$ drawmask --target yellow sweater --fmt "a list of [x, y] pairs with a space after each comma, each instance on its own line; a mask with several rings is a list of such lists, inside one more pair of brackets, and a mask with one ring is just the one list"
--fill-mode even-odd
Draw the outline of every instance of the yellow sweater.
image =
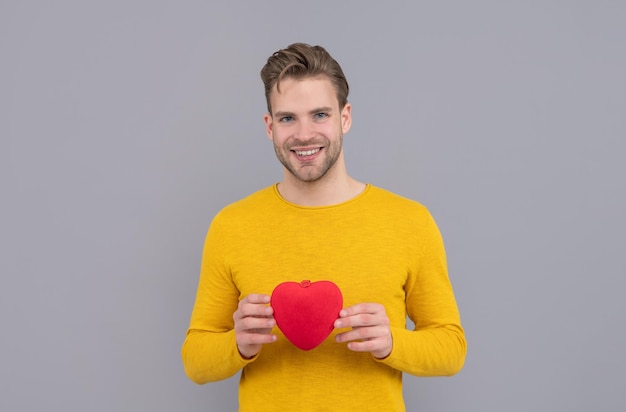
[[[185, 370], [190, 379], [199, 384], [225, 379], [242, 370], [239, 391], [239, 412], [286, 411], [405, 411], [402, 393], [402, 372], [420, 376], [452, 375], [461, 369], [465, 359], [466, 342], [452, 288], [448, 277], [444, 245], [435, 222], [425, 207], [418, 203], [370, 185], [356, 198], [341, 204], [322, 207], [303, 207], [284, 201], [274, 184], [224, 208], [213, 220], [206, 239], [196, 300], [182, 354]], [[251, 293], [271, 294], [276, 285], [285, 281], [331, 280], [343, 291], [344, 307], [363, 302], [376, 302], [384, 305], [391, 323], [393, 350], [387, 358], [378, 361], [368, 353], [351, 352], [344, 343], [334, 342], [335, 330], [321, 345], [310, 351], [302, 351], [294, 346], [275, 328], [279, 340], [264, 346], [257, 356], [249, 360], [242, 358], [237, 349], [232, 317], [240, 299]], [[415, 323], [415, 330], [406, 330], [406, 314]]]

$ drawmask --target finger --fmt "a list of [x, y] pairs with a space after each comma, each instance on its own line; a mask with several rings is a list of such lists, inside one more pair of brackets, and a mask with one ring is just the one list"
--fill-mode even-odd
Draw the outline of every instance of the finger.
[[382, 336], [353, 340], [350, 339], [350, 335], [346, 334], [342, 336], [337, 335], [339, 340], [347, 341], [347, 348], [352, 351], [357, 352], [370, 352], [374, 357], [382, 359], [388, 356], [391, 352], [393, 345], [393, 340], [391, 334], [389, 333]]
[[260, 350], [262, 345], [271, 343], [277, 341], [277, 336], [269, 334], [245, 333], [236, 333], [236, 340], [238, 349], [241, 355], [249, 359], [256, 355]]
[[361, 303], [351, 306], [345, 308], [340, 311], [340, 317], [346, 317], [353, 316], [359, 314], [374, 314], [385, 311], [383, 305], [376, 303]]
[[377, 357], [384, 357], [389, 353], [386, 349], [386, 340], [381, 338], [377, 338], [379, 339], [374, 339], [362, 341], [353, 341], [348, 343], [348, 349], [355, 352], [369, 352], [374, 353], [379, 352]]
[[272, 307], [260, 304], [244, 304], [237, 310], [236, 314], [241, 318], [250, 317], [271, 317], [273, 314], [273, 309]]
[[263, 294], [249, 294], [241, 301], [244, 302], [248, 303], [265, 304], [270, 303], [271, 299], [269, 295]]
[[234, 318], [241, 318], [249, 316], [271, 316], [273, 313], [273, 308], [267, 305], [267, 301], [270, 297], [266, 295], [256, 295], [249, 295], [245, 298], [239, 302], [237, 310], [234, 315]]
[[379, 326], [377, 327], [362, 327], [354, 328], [350, 330], [336, 335], [335, 339], [338, 342], [361, 341], [375, 339], [388, 336], [390, 332], [388, 328], [383, 326]]
[[383, 311], [382, 313], [372, 314], [367, 313], [357, 314], [341, 318], [336, 320], [334, 324], [335, 328], [355, 327], [354, 328], [360, 327], [377, 326], [382, 325], [386, 326], [390, 323], [389, 319]]
[[237, 319], [233, 328], [237, 331], [245, 331], [264, 330], [268, 331], [264, 333], [268, 333], [276, 324], [274, 318], [268, 317], [245, 317]]
[[244, 333], [237, 334], [236, 339], [238, 345], [254, 345], [270, 343], [277, 341], [277, 336], [272, 334], [264, 333]]

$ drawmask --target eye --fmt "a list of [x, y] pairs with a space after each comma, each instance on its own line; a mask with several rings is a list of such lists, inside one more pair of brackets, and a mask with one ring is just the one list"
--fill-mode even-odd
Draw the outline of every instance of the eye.
[[318, 120], [322, 120], [330, 116], [329, 115], [329, 114], [325, 112], [319, 112], [314, 114], [314, 119]]
[[285, 123], [289, 122], [293, 120], [293, 117], [291, 116], [284, 116], [279, 118], [279, 122], [284, 123]]

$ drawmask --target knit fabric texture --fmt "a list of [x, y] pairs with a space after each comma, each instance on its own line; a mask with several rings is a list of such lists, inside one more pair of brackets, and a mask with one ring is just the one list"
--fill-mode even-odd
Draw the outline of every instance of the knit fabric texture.
[[[359, 196], [344, 203], [321, 207], [303, 207], [283, 200], [274, 184], [222, 209], [212, 220], [205, 242], [196, 299], [182, 352], [183, 364], [190, 379], [199, 384], [225, 379], [241, 371], [239, 389], [239, 408], [240, 412], [289, 411], [405, 411], [402, 393], [402, 372], [420, 376], [452, 375], [462, 368], [466, 352], [465, 336], [448, 274], [444, 246], [438, 227], [425, 206], [369, 184]], [[375, 302], [384, 305], [389, 318], [393, 341], [393, 350], [385, 359], [376, 359], [371, 354], [350, 351], [345, 343], [336, 343], [333, 336], [347, 329], [333, 330], [323, 342], [314, 348], [304, 351], [292, 344], [277, 327], [272, 331], [279, 336], [276, 342], [264, 345], [260, 353], [251, 359], [245, 359], [239, 353], [236, 345], [233, 319], [239, 300], [252, 293], [270, 294], [281, 282], [305, 280], [313, 281], [328, 280], [337, 285], [343, 294], [343, 307], [366, 302]], [[407, 314], [416, 327], [410, 331], [406, 326]]]

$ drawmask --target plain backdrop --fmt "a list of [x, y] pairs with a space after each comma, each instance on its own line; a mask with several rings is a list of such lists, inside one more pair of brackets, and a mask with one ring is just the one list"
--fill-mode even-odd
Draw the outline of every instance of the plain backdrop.
[[626, 192], [626, 3], [617, 1], [317, 1], [16, 1], [0, 0], [0, 411], [82, 410], [91, 411], [236, 411], [237, 377], [198, 387], [184, 376], [180, 354], [195, 295], [203, 241], [213, 215], [225, 205], [281, 179], [282, 171], [263, 129], [265, 104], [259, 71], [270, 53], [295, 41], [324, 45], [342, 65], [350, 83], [354, 125], [344, 140], [348, 170], [357, 179], [378, 185], [426, 204], [438, 222], [447, 246], [450, 273], [469, 342], [465, 368], [452, 378], [418, 378], [405, 375], [405, 398], [408, 411], [614, 411], [626, 408], [625, 382]]

